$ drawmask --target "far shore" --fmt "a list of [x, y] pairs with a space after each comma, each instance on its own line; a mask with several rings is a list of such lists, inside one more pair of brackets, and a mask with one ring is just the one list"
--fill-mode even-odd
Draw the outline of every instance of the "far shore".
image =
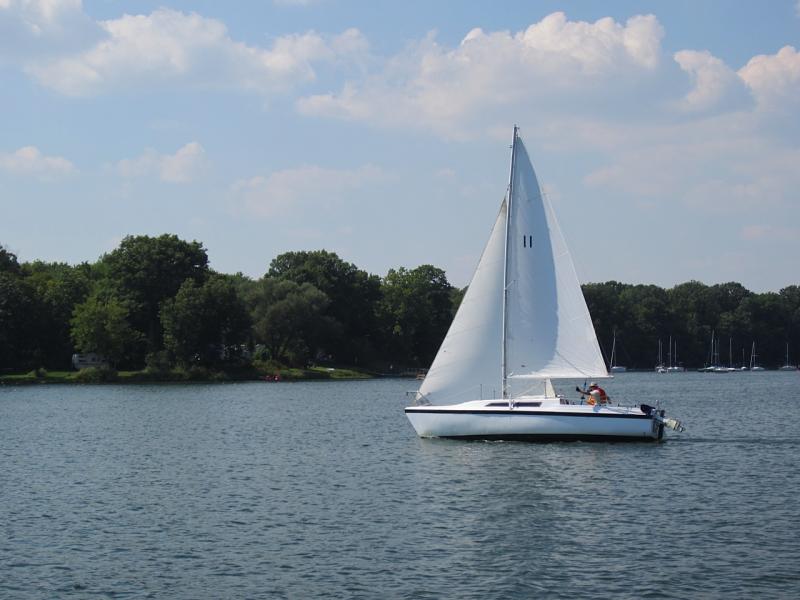
[[39, 369], [25, 373], [0, 375], [0, 385], [59, 384], [98, 384], [197, 383], [218, 383], [252, 381], [259, 381], [267, 383], [302, 381], [326, 381], [363, 380], [384, 377], [394, 377], [398, 375], [373, 372], [353, 367], [325, 367], [293, 368], [287, 367], [272, 373], [262, 373], [254, 370], [238, 371], [218, 371], [206, 369], [175, 369], [168, 371], [118, 371], [111, 369], [90, 369], [63, 371], [49, 371]]

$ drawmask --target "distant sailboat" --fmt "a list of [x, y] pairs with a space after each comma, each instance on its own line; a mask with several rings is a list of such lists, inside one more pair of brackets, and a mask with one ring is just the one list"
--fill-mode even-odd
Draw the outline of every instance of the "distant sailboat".
[[718, 374], [729, 373], [728, 368], [724, 367], [719, 364], [719, 340], [716, 338], [714, 330], [712, 330], [710, 357], [709, 364], [705, 367], [698, 370], [701, 372], [714, 373]]
[[733, 338], [729, 337], [729, 365], [726, 369], [730, 372], [734, 372], [738, 370], [737, 369], [733, 367], [732, 352], [732, 339]]
[[404, 410], [419, 437], [545, 441], [554, 440], [656, 440], [662, 438], [664, 427], [683, 430], [678, 420], [664, 418], [664, 411], [647, 405], [626, 407], [597, 401], [591, 404], [556, 393], [550, 380], [609, 377], [574, 267], [553, 210], [540, 188], [524, 144], [514, 127], [509, 186], [488, 241], [466, 293], [447, 334], [415, 398], [415, 405]]
[[755, 341], [752, 342], [749, 371], [753, 372], [754, 371], [765, 371], [764, 367], [758, 365], [756, 360], [757, 356], [755, 349]]
[[655, 371], [659, 373], [666, 373], [667, 369], [663, 362], [662, 343], [660, 338], [658, 341], [658, 361], [656, 366]]
[[747, 365], [745, 363], [745, 350], [743, 346], [742, 349], [742, 360], [741, 365], [738, 370], [741, 371], [745, 371], [749, 370]]
[[798, 369], [797, 365], [793, 365], [789, 364], [789, 345], [787, 341], [786, 346], [786, 355], [785, 362], [784, 366], [780, 367], [779, 371], [795, 371]]
[[612, 348], [609, 369], [611, 373], [617, 373], [626, 372], [628, 368], [616, 364], [616, 331], [615, 329], [613, 336]]
[[675, 340], [674, 345], [674, 352], [673, 349], [673, 341], [671, 335], [670, 337], [669, 367], [668, 365], [667, 369], [667, 373], [682, 372], [686, 371], [684, 367], [678, 365], [677, 356], [677, 340]]

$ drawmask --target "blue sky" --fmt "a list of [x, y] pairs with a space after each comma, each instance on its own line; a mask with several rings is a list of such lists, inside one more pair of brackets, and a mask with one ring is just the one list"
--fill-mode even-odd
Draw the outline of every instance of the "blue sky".
[[390, 2], [329, 0], [237, 2], [0, 0], [0, 243], [25, 260], [88, 262], [115, 248], [125, 235], [172, 233], [204, 243], [214, 269], [259, 277], [277, 254], [292, 250], [326, 248], [372, 273], [384, 275], [389, 268], [430, 263], [444, 268], [453, 284], [465, 285], [484, 245], [506, 186], [512, 125], [518, 123], [543, 187], [554, 205], [582, 282], [615, 280], [670, 286], [693, 278], [709, 283], [737, 281], [758, 292], [800, 283], [796, 260], [800, 247], [800, 1], [766, 2]]

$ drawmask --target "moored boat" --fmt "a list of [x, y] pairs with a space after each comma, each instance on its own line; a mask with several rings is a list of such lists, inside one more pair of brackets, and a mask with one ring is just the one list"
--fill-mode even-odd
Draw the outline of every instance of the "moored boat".
[[786, 353], [785, 364], [778, 369], [781, 371], [794, 371], [798, 370], [797, 365], [793, 365], [789, 363], [789, 345], [787, 342], [786, 347]]
[[627, 367], [616, 364], [616, 329], [613, 334], [613, 338], [611, 356], [609, 370], [612, 373], [621, 373], [627, 371]]

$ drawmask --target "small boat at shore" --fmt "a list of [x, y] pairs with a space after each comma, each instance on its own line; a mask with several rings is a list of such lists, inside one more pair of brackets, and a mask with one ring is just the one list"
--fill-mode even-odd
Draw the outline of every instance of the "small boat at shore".
[[425, 378], [415, 396], [415, 404], [404, 411], [419, 436], [466, 439], [546, 441], [557, 440], [618, 441], [659, 440], [667, 427], [682, 432], [681, 422], [666, 417], [663, 410], [649, 405], [623, 406], [600, 401], [591, 402], [557, 393], [551, 381], [567, 379], [595, 379], [609, 376], [570, 255], [550, 203], [541, 192], [531, 161], [515, 126], [513, 137], [509, 186], [478, 265], [453, 322]]

